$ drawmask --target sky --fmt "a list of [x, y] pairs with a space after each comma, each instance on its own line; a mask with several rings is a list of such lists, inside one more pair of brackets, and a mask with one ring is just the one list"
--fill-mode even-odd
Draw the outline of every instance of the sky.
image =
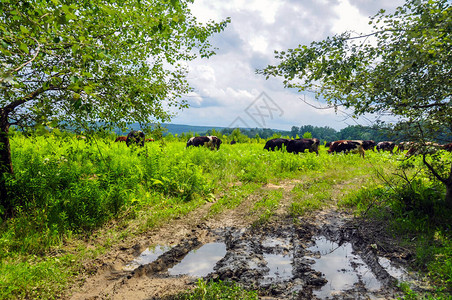
[[210, 40], [213, 46], [217, 48], [216, 55], [208, 59], [197, 59], [188, 63], [189, 74], [187, 78], [194, 91], [182, 97], [188, 102], [189, 108], [179, 111], [171, 123], [175, 124], [196, 125], [217, 127], [266, 128], [290, 130], [292, 126], [311, 125], [321, 127], [327, 126], [339, 130], [350, 125], [371, 125], [375, 117], [371, 116], [358, 119], [347, 117], [347, 112], [335, 112], [331, 109], [317, 109], [309, 105], [320, 106], [325, 104], [314, 99], [313, 93], [301, 93], [296, 90], [284, 88], [281, 78], [270, 78], [266, 80], [264, 76], [256, 74], [256, 69], [263, 69], [268, 65], [277, 63], [274, 57], [274, 50], [284, 50], [324, 39], [329, 36], [347, 31], [359, 33], [370, 33], [369, 17], [375, 15], [379, 10], [394, 11], [397, 6], [403, 5], [404, 0], [241, 0], [196, 0], [190, 7], [193, 14], [201, 22], [220, 21], [230, 17], [231, 21], [223, 32], [214, 35]]

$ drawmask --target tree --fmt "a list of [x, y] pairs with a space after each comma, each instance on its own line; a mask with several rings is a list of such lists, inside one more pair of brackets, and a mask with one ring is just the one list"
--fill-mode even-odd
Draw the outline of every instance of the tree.
[[127, 123], [138, 122], [142, 125], [170, 120], [171, 115], [165, 107], [185, 108], [188, 104], [179, 97], [190, 90], [186, 77], [187, 71], [182, 62], [192, 60], [199, 56], [208, 57], [214, 54], [208, 41], [211, 35], [224, 29], [229, 20], [217, 23], [199, 24], [191, 14], [188, 5], [194, 0], [89, 0], [76, 1], [66, 0], [1, 0], [0, 5], [0, 62], [2, 66], [0, 73], [0, 172], [0, 210], [8, 208], [5, 176], [13, 173], [8, 133], [11, 125], [24, 126], [66, 126], [88, 128], [98, 125], [125, 127]]
[[[440, 131], [446, 130], [449, 137], [452, 130], [452, 107], [450, 102], [452, 87], [452, 34], [452, 10], [450, 2], [446, 0], [409, 0], [402, 6], [397, 8], [394, 13], [387, 13], [382, 10], [369, 21], [375, 31], [367, 35], [353, 36], [348, 32], [293, 49], [275, 53], [280, 62], [277, 66], [269, 66], [257, 72], [267, 76], [283, 76], [285, 86], [314, 92], [317, 98], [323, 97], [332, 107], [342, 106], [352, 109], [355, 116], [371, 113], [396, 116], [400, 121], [394, 124], [394, 132], [399, 132], [412, 141], [416, 141], [424, 145]], [[424, 163], [434, 176], [446, 186], [446, 202], [452, 207], [452, 163], [449, 171], [442, 173], [434, 169], [424, 155]]]
[[296, 126], [292, 126], [291, 129], [291, 137], [294, 137], [299, 134], [300, 130], [300, 128]]

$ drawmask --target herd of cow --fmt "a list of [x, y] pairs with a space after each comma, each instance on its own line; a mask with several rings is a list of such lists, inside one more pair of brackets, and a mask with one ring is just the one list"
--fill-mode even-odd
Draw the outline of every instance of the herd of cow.
[[[338, 140], [340, 141], [329, 142], [324, 145], [328, 148], [328, 153], [347, 153], [352, 152], [359, 153], [364, 159], [366, 150], [388, 151], [393, 153], [394, 149], [399, 152], [407, 150], [406, 156], [408, 157], [423, 153], [431, 153], [439, 149], [443, 149], [452, 153], [452, 143], [442, 145], [434, 143], [427, 143], [422, 146], [414, 142], [402, 142], [397, 144], [391, 141], [385, 141], [376, 143], [372, 140]], [[320, 140], [316, 138], [289, 139], [285, 138], [274, 138], [266, 142], [264, 149], [270, 151], [280, 150], [285, 148], [287, 152], [296, 154], [306, 152], [304, 151], [314, 152], [318, 155], [318, 149], [320, 144]], [[199, 136], [190, 138], [187, 142], [186, 147], [195, 146], [193, 147], [205, 146], [212, 150], [219, 149], [222, 142], [217, 136]], [[143, 131], [136, 131], [132, 130], [127, 136], [121, 136], [116, 139], [115, 142], [125, 141], [128, 147], [132, 144], [143, 146], [145, 141], [155, 141], [152, 139], [146, 139]], [[235, 140], [230, 143], [235, 145]]]

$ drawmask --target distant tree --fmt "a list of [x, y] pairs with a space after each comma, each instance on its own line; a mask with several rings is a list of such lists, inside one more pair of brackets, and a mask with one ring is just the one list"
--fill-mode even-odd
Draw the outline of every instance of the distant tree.
[[[450, 0], [408, 0], [404, 5], [391, 14], [382, 10], [369, 22], [373, 25], [374, 33], [353, 37], [348, 32], [331, 37], [319, 42], [312, 42], [309, 46], [303, 45], [287, 51], [276, 52], [276, 58], [281, 59], [277, 66], [270, 66], [257, 72], [268, 76], [282, 76], [286, 87], [297, 88], [302, 91], [313, 91], [317, 97], [322, 97], [335, 108], [340, 105], [352, 109], [355, 116], [371, 113], [382, 114], [391, 114], [401, 120], [394, 125], [394, 132], [400, 132], [404, 137], [423, 145], [437, 135], [437, 131], [446, 130], [448, 134], [452, 131], [452, 107], [451, 103], [452, 85], [452, 10]], [[447, 172], [441, 172], [441, 168], [435, 168], [432, 161], [423, 154], [423, 161], [428, 170], [446, 186], [446, 203], [452, 208], [452, 161], [447, 162], [451, 166]]]
[[222, 31], [229, 20], [219, 23], [211, 22], [206, 25], [198, 23], [188, 7], [190, 0], [128, 0], [124, 1], [102, 0], [79, 1], [61, 0], [30, 0], [26, 1], [8, 0], [0, 2], [0, 62], [2, 67], [0, 74], [0, 210], [10, 209], [4, 177], [13, 173], [8, 132], [11, 125], [24, 126], [67, 126], [83, 128], [96, 126], [98, 120], [102, 120], [104, 125], [115, 124], [123, 128], [130, 123], [150, 124], [156, 121], [166, 121], [172, 116], [165, 107], [185, 108], [188, 104], [179, 97], [191, 90], [185, 77], [188, 70], [179, 62], [192, 60], [198, 57], [208, 57], [213, 54], [208, 39], [213, 33]]
[[300, 128], [296, 126], [292, 126], [291, 131], [291, 137], [293, 137], [297, 136], [300, 132]]

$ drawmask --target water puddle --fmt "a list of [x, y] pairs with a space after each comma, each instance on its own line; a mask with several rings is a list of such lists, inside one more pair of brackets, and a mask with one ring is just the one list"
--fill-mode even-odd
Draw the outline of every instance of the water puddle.
[[408, 273], [404, 268], [396, 267], [393, 265], [389, 259], [383, 257], [379, 257], [378, 260], [379, 264], [393, 277], [397, 279], [399, 281], [409, 281], [413, 280], [408, 274]]
[[328, 281], [320, 290], [314, 291], [314, 294], [321, 299], [332, 296], [341, 292], [352, 288], [357, 284], [362, 284], [367, 290], [372, 291], [379, 290], [381, 285], [375, 276], [359, 256], [353, 254], [352, 244], [346, 243], [339, 246], [337, 243], [330, 241], [324, 237], [317, 237], [315, 240], [315, 245], [307, 249], [315, 253], [320, 254], [320, 257], [314, 257], [315, 263], [313, 266], [314, 269], [323, 273]]
[[214, 267], [216, 263], [226, 255], [226, 245], [223, 243], [209, 243], [200, 247], [199, 249], [189, 252], [180, 263], [176, 265], [172, 268], [168, 269], [168, 273], [173, 276], [180, 275], [187, 275], [195, 277], [203, 277], [212, 272]]
[[292, 266], [291, 262], [292, 262], [291, 256], [287, 255], [275, 254], [264, 254], [264, 259], [267, 263], [267, 267], [270, 269], [268, 275], [264, 276], [264, 280], [272, 279], [274, 280], [281, 281], [288, 280], [292, 278]]
[[125, 271], [132, 271], [139, 267], [139, 266], [149, 264], [156, 260], [158, 257], [167, 251], [171, 249], [172, 248], [168, 246], [164, 246], [158, 245], [153, 248], [148, 248], [144, 251], [136, 258], [131, 262], [123, 267], [124, 272]]

